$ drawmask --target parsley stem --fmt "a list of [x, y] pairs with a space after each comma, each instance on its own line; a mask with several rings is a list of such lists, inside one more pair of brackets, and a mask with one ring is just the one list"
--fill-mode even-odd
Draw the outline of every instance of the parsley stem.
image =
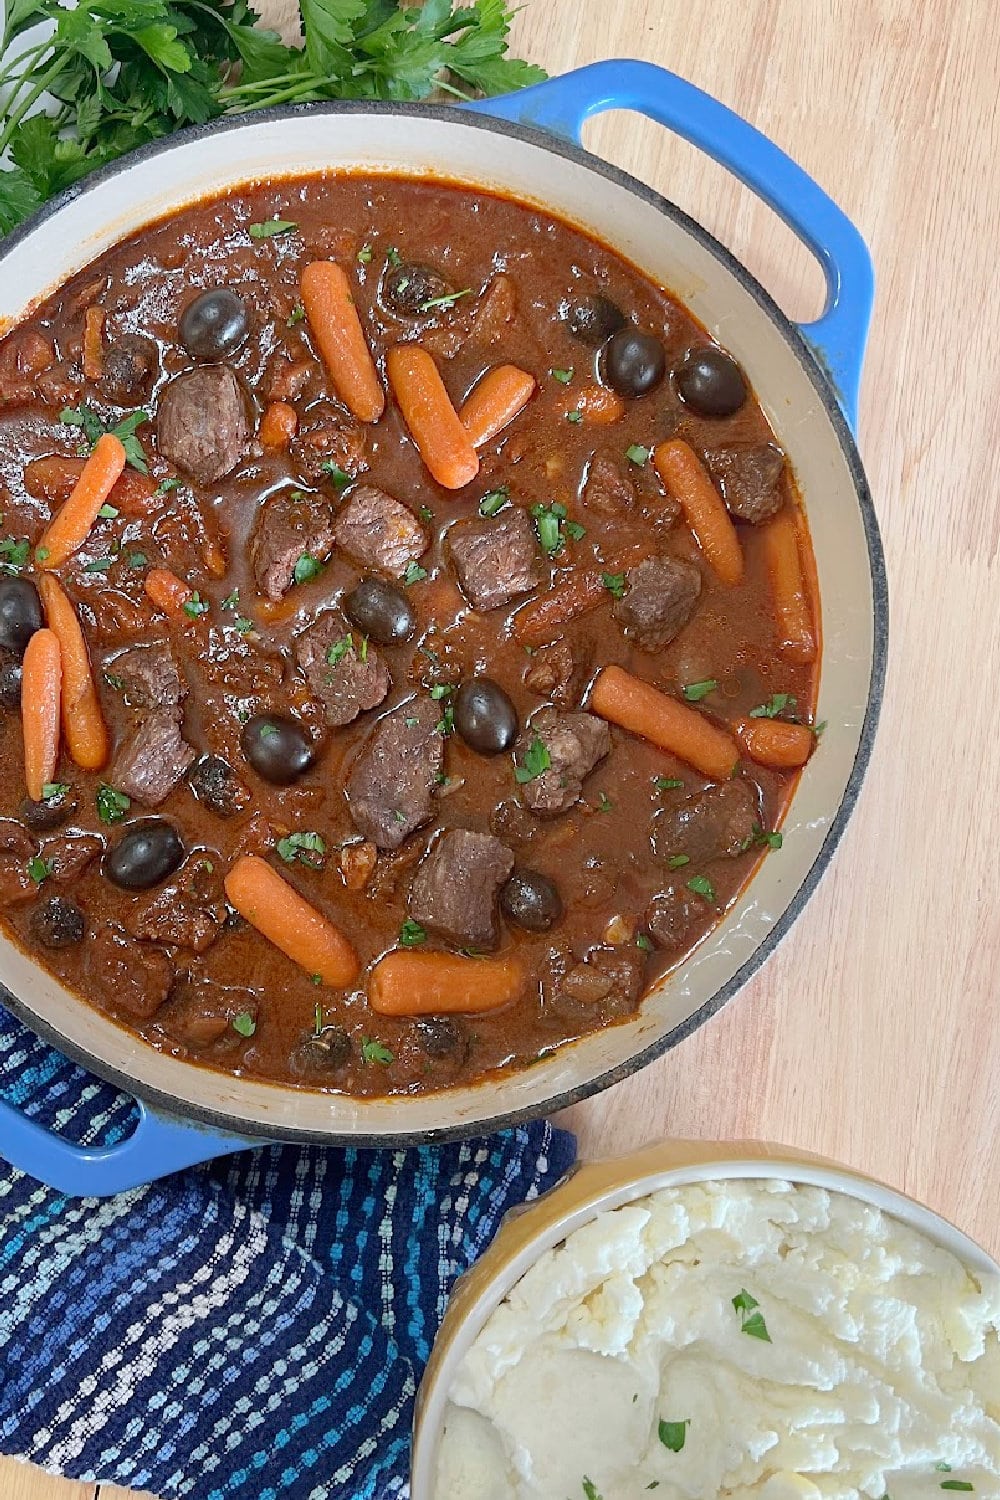
[[56, 56], [50, 67], [41, 73], [35, 85], [10, 116], [0, 138], [0, 157], [4, 153], [14, 132], [34, 104], [63, 70], [64, 64], [63, 59]]
[[[7, 67], [0, 68], [0, 86], [6, 85], [12, 78], [18, 77], [17, 85], [6, 102], [12, 103], [17, 91], [29, 81], [25, 73], [25, 64], [37, 58], [52, 46], [52, 37], [15, 56]], [[9, 39], [5, 36], [0, 52], [0, 56], [6, 56], [9, 43]]]

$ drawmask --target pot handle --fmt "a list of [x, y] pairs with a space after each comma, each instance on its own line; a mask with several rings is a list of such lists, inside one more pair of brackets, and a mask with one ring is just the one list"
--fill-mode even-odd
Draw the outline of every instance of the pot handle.
[[728, 169], [778, 213], [821, 262], [826, 281], [827, 301], [821, 317], [799, 327], [825, 374], [830, 378], [852, 430], [856, 430], [860, 379], [874, 296], [874, 276], [870, 253], [858, 229], [817, 183], [773, 142], [722, 103], [668, 70], [644, 61], [623, 59], [594, 63], [518, 92], [466, 105], [467, 109], [524, 125], [539, 127], [580, 143], [582, 126], [590, 117], [611, 109], [632, 109], [661, 124], [693, 143]]
[[116, 1143], [98, 1147], [78, 1146], [28, 1118], [13, 1105], [0, 1100], [0, 1155], [12, 1166], [68, 1197], [105, 1197], [155, 1181], [174, 1172], [218, 1157], [265, 1144], [259, 1140], [246, 1139], [162, 1114], [137, 1100], [138, 1120], [133, 1133]]

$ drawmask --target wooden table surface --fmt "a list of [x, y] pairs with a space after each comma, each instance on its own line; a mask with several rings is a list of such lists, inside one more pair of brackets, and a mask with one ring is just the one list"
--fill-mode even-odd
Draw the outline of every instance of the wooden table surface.
[[[1000, 11], [980, 0], [851, 0], [720, 0], [699, 9], [652, 0], [528, 0], [516, 23], [516, 46], [555, 73], [603, 57], [637, 55], [668, 65], [747, 116], [802, 163], [854, 218], [874, 251], [879, 291], [862, 399], [861, 445], [885, 540], [892, 600], [889, 677], [875, 758], [856, 812], [830, 871], [789, 937], [738, 999], [692, 1038], [633, 1080], [570, 1113], [585, 1155], [626, 1149], [663, 1134], [770, 1138], [812, 1149], [887, 1179], [937, 1208], [1000, 1255], [1000, 985], [1000, 837], [990, 821], [1000, 807], [1000, 559], [1000, 313], [995, 242], [1000, 215], [1000, 123], [995, 100]], [[814, 313], [821, 284], [817, 268], [770, 212], [689, 147], [634, 116], [609, 116], [589, 127], [588, 145], [661, 189], [725, 241], [794, 316]], [[0, 1459], [2, 1500], [94, 1500], [96, 1490]], [[295, 11], [289, 0], [266, 0], [258, 7], [279, 20]], [[101, 1500], [124, 1494], [101, 1485]]]

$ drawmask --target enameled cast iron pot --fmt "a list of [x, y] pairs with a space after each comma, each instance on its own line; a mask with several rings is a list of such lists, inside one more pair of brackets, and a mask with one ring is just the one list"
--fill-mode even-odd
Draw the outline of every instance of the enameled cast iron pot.
[[[140, 1098], [140, 1124], [131, 1140], [102, 1152], [69, 1147], [0, 1104], [0, 1155], [70, 1193], [107, 1193], [264, 1138], [384, 1145], [477, 1133], [581, 1099], [630, 1074], [689, 1034], [732, 996], [773, 949], [812, 893], [844, 829], [869, 757], [883, 680], [886, 643], [886, 588], [876, 520], [851, 431], [872, 297], [871, 261], [858, 232], [812, 180], [750, 126], [681, 79], [645, 63], [597, 64], [517, 95], [465, 109], [344, 103], [296, 107], [226, 120], [152, 144], [70, 189], [0, 245], [0, 322], [17, 320], [41, 297], [126, 234], [182, 205], [252, 179], [337, 170], [385, 170], [444, 178], [500, 190], [583, 226], [676, 294], [742, 363], [794, 468], [805, 500], [818, 563], [824, 642], [819, 710], [828, 727], [790, 807], [781, 856], [769, 858], [735, 907], [681, 968], [653, 990], [635, 1019], [577, 1042], [524, 1073], [430, 1096], [362, 1101], [227, 1077], [157, 1053], [69, 993], [6, 940], [0, 940], [0, 976], [6, 1004], [55, 1046]], [[747, 271], [700, 227], [645, 185], [594, 158], [577, 144], [586, 117], [609, 107], [636, 109], [693, 140], [733, 170], [780, 213], [821, 259], [827, 279], [828, 307], [819, 321], [800, 330], [786, 318]]]

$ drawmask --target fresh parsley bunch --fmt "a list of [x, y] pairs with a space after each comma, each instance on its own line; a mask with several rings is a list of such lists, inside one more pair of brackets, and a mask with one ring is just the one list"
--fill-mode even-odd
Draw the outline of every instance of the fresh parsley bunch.
[[[131, 149], [190, 124], [200, 124], [222, 114], [286, 103], [339, 98], [421, 100], [438, 90], [458, 97], [506, 92], [542, 80], [544, 70], [506, 55], [512, 12], [504, 0], [474, 0], [466, 6], [451, 0], [426, 0], [417, 8], [392, 0], [300, 0], [302, 45], [288, 47], [275, 32], [263, 28], [247, 0], [81, 0], [73, 10], [56, 0], [7, 0], [0, 61], [0, 155], [7, 169], [0, 173], [0, 233], [6, 233], [52, 194]], [[24, 33], [41, 24], [45, 39], [24, 45]], [[44, 94], [56, 102], [43, 113], [30, 113]]]

